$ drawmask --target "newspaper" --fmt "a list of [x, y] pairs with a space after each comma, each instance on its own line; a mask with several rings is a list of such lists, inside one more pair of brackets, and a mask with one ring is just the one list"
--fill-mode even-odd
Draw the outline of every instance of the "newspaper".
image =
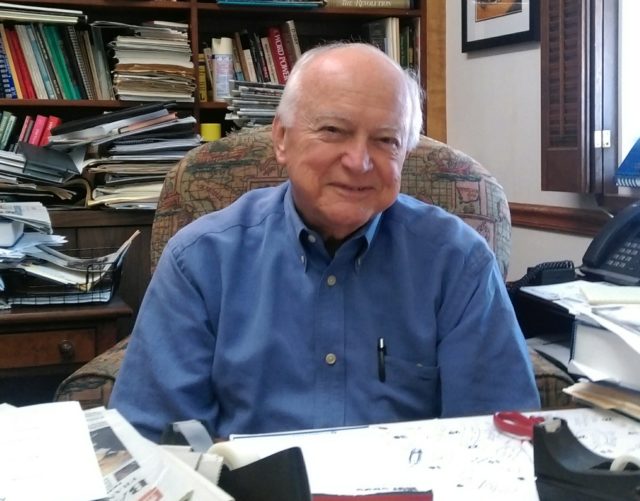
[[96, 455], [110, 501], [233, 501], [233, 498], [158, 445], [144, 438], [114, 409], [101, 407], [84, 411]]
[[52, 234], [53, 232], [51, 221], [47, 208], [40, 202], [16, 202], [14, 203], [0, 203], [0, 218], [21, 222], [27, 226], [43, 233]]

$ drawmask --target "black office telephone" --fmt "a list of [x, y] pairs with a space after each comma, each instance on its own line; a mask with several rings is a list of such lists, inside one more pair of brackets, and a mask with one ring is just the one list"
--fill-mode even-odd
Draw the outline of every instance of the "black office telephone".
[[580, 270], [587, 278], [606, 281], [622, 285], [635, 285], [640, 284], [640, 202], [635, 202], [627, 207], [606, 223], [602, 229], [589, 246], [583, 258], [583, 263]]
[[[589, 246], [583, 257], [582, 264], [577, 270], [588, 280], [601, 280], [622, 285], [640, 285], [640, 202], [635, 202], [627, 207], [606, 223], [602, 229]], [[578, 278], [572, 261], [545, 262], [527, 269], [527, 273], [520, 279], [507, 285], [511, 291], [526, 285], [543, 285], [564, 282]]]

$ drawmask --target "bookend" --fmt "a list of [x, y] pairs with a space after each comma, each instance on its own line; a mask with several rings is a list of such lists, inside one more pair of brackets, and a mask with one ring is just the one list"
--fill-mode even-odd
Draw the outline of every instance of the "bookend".
[[635, 465], [627, 466], [620, 471], [611, 471], [612, 460], [594, 453], [582, 445], [570, 430], [565, 419], [553, 418], [535, 426], [533, 439], [534, 453], [534, 467], [536, 478], [536, 485], [540, 501], [619, 501], [640, 499], [640, 470]]

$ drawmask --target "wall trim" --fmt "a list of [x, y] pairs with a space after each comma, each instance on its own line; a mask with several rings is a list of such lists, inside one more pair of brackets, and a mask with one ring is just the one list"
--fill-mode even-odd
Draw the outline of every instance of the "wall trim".
[[592, 237], [596, 235], [610, 216], [601, 211], [595, 210], [518, 203], [509, 203], [511, 215], [512, 226], [532, 229]]

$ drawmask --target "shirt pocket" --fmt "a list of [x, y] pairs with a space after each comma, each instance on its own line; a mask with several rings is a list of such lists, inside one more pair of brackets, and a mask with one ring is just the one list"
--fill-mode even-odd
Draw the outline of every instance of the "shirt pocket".
[[386, 388], [387, 394], [394, 399], [396, 410], [404, 415], [415, 416], [422, 418], [437, 416], [440, 408], [440, 385], [439, 366], [428, 366], [412, 361], [392, 356], [385, 356], [385, 382], [381, 384]]

